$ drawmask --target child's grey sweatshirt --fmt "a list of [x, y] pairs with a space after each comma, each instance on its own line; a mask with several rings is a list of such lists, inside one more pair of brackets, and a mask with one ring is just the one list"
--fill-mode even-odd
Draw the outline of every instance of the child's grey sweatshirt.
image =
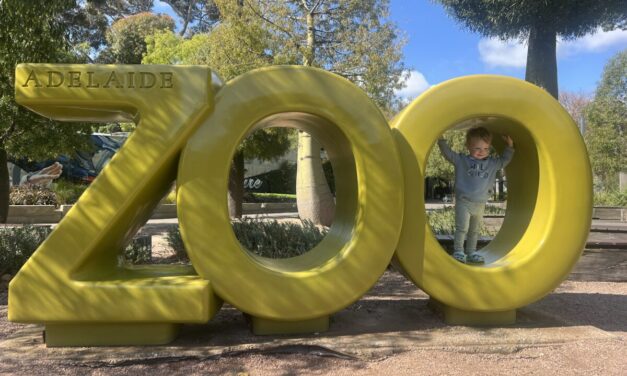
[[454, 152], [443, 139], [438, 139], [438, 145], [445, 158], [455, 165], [455, 192], [456, 198], [461, 198], [473, 202], [487, 202], [492, 193], [497, 171], [508, 165], [512, 158], [514, 153], [514, 149], [510, 147], [506, 147], [501, 156], [490, 156], [481, 160], [475, 159], [466, 154], [458, 153]]

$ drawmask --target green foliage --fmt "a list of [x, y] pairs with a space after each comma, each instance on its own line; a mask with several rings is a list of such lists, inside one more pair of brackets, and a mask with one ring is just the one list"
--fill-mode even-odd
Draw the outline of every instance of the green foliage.
[[222, 20], [207, 34], [197, 34], [186, 41], [172, 33], [159, 33], [148, 38], [148, 51], [143, 63], [177, 63], [209, 65], [227, 80], [259, 67], [283, 64], [305, 64], [307, 59], [313, 65], [342, 75], [364, 89], [373, 100], [383, 109], [389, 108], [393, 101], [393, 92], [404, 84], [403, 73], [404, 67], [401, 61], [403, 41], [396, 26], [388, 21], [388, 0], [332, 0], [320, 2], [316, 10], [313, 52], [307, 45], [307, 20], [308, 8], [314, 6], [314, 1], [290, 2], [276, 0], [240, 3], [227, 0], [215, 0]]
[[208, 32], [220, 18], [220, 11], [213, 0], [165, 0], [182, 20], [182, 28], [179, 35], [185, 35], [190, 29], [187, 27], [192, 23], [191, 33]]
[[11, 187], [10, 197], [9, 201], [10, 205], [58, 205], [57, 197], [51, 189], [37, 185], [23, 185]]
[[167, 235], [167, 241], [169, 246], [174, 250], [176, 259], [184, 262], [189, 261], [189, 257], [187, 254], [180, 232], [179, 226], [174, 226], [168, 230]]
[[627, 207], [627, 190], [619, 191], [615, 190], [613, 191], [609, 191], [595, 192], [594, 197], [594, 206], [614, 206]]
[[16, 64], [24, 62], [37, 63], [61, 63], [80, 62], [81, 58], [72, 55], [67, 26], [63, 16], [76, 5], [74, 1], [64, 0], [50, 2], [42, 0], [33, 1], [5, 0], [0, 2], [0, 67], [0, 136], [0, 148], [15, 158], [25, 157], [34, 160], [42, 160], [61, 154], [71, 155], [76, 148], [87, 147], [90, 128], [88, 124], [74, 124], [52, 121], [35, 114], [16, 104], [14, 100], [14, 74]]
[[587, 123], [585, 138], [597, 190], [608, 191], [618, 190], [618, 177], [620, 170], [625, 171], [627, 163], [627, 50], [624, 50], [611, 59], [605, 67], [601, 81], [597, 89], [594, 100], [590, 104], [585, 111]]
[[[437, 235], [454, 235], [455, 231], [455, 209], [452, 207], [446, 207], [442, 209], [438, 209], [427, 211], [427, 219], [433, 233]], [[480, 229], [480, 236], [494, 236], [496, 233], [485, 226], [483, 223]]]
[[480, 0], [476, 1], [462, 0], [435, 0], [441, 3], [449, 14], [470, 30], [488, 36], [504, 39], [516, 38], [527, 39], [528, 50], [525, 79], [545, 89], [557, 99], [558, 93], [556, 50], [557, 36], [563, 39], [573, 39], [595, 31], [600, 27], [606, 30], [617, 28], [627, 29], [627, 8], [624, 0]]
[[245, 197], [247, 202], [256, 203], [296, 203], [296, 194], [272, 193], [260, 193], [250, 192]]
[[38, 226], [27, 225], [19, 227], [0, 227], [0, 275], [6, 273], [15, 274], [22, 266], [51, 232], [51, 228], [47, 226]]
[[145, 264], [150, 262], [152, 258], [152, 249], [151, 236], [138, 236], [133, 238], [130, 244], [126, 247], [124, 251], [120, 256], [120, 264]]
[[484, 215], [505, 215], [506, 211], [505, 209], [499, 206], [487, 204], [485, 207]]
[[157, 15], [148, 12], [144, 12], [123, 18], [113, 23], [107, 33], [108, 48], [102, 53], [100, 58], [103, 62], [112, 63], [139, 64], [147, 50], [146, 41], [146, 37], [154, 34], [159, 31], [174, 30], [175, 22], [169, 15]]
[[607, 28], [627, 26], [627, 9], [623, 0], [548, 0], [544, 1], [526, 0], [482, 0], [478, 1], [458, 0], [435, 0], [443, 5], [448, 13], [471, 30], [489, 36], [499, 37], [503, 39], [514, 38], [526, 38], [532, 29], [539, 26], [543, 28], [555, 30], [563, 39], [577, 38], [594, 31], [600, 26]]
[[65, 205], [74, 204], [83, 193], [89, 186], [85, 184], [75, 183], [68, 180], [62, 179], [57, 179], [52, 185], [52, 189], [56, 195], [56, 199], [59, 205]]
[[[436, 142], [432, 148], [427, 161], [425, 176], [439, 177], [450, 182], [454, 182], [454, 166], [443, 157]], [[466, 151], [465, 142], [465, 132], [458, 130], [452, 130], [445, 133], [444, 137], [451, 148], [457, 152], [462, 152]]]
[[[269, 221], [250, 219], [232, 222], [234, 233], [242, 246], [257, 255], [270, 258], [282, 258], [295, 257], [308, 251], [317, 245], [327, 234], [328, 229], [318, 227], [309, 221], [301, 221], [301, 223]], [[179, 259], [186, 258], [186, 254], [180, 234], [179, 228], [175, 227], [168, 232], [168, 243], [175, 251]]]

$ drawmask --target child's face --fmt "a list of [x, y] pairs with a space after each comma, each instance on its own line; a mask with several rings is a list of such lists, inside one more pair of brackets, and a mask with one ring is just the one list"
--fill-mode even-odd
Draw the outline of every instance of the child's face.
[[481, 160], [487, 158], [490, 152], [491, 143], [487, 142], [480, 138], [471, 138], [468, 143], [467, 146], [469, 154], [472, 158]]

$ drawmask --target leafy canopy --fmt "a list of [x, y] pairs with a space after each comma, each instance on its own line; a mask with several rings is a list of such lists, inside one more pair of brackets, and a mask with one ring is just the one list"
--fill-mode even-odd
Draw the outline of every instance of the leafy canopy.
[[81, 61], [71, 53], [67, 25], [63, 17], [67, 12], [76, 6], [75, 1], [67, 0], [50, 2], [41, 0], [27, 2], [18, 0], [2, 0], [0, 4], [0, 65], [0, 148], [17, 158], [44, 159], [63, 153], [70, 154], [78, 147], [86, 147], [90, 130], [87, 124], [63, 123], [49, 120], [19, 106], [14, 99], [14, 74], [16, 65], [23, 62], [38, 63], [67, 63]]
[[625, 172], [627, 163], [627, 50], [623, 50], [611, 59], [604, 68], [603, 75], [592, 102], [586, 109], [586, 118], [587, 124], [585, 138], [597, 189], [611, 191], [618, 189], [618, 176], [621, 171]]
[[443, 5], [448, 13], [471, 30], [487, 36], [499, 37], [503, 39], [518, 38], [527, 38], [532, 28], [541, 28], [553, 30], [561, 37], [567, 39], [580, 37], [594, 31], [599, 27], [607, 29], [627, 27], [627, 7], [624, 0], [478, 0], [435, 0]]

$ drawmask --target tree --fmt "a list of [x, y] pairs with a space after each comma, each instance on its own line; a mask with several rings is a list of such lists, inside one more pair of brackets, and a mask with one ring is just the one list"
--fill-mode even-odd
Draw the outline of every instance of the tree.
[[560, 92], [559, 97], [559, 101], [562, 105], [576, 122], [582, 134], [586, 133], [585, 132], [585, 115], [584, 113], [585, 109], [591, 101], [591, 96], [582, 93], [566, 92]]
[[[430, 177], [438, 177], [452, 183], [455, 179], [454, 166], [442, 156], [437, 144], [434, 144], [428, 159], [425, 172], [425, 176]], [[458, 152], [466, 152], [465, 141], [465, 131], [457, 130], [445, 132], [444, 137], [451, 148]]]
[[61, 63], [76, 62], [78, 57], [71, 55], [67, 25], [62, 16], [77, 5], [71, 0], [50, 2], [42, 0], [26, 2], [18, 0], [2, 0], [0, 4], [0, 86], [0, 222], [6, 222], [9, 199], [9, 179], [7, 167], [7, 153], [16, 158], [24, 158], [41, 160], [61, 154], [71, 155], [77, 147], [87, 147], [90, 132], [88, 124], [62, 123], [44, 118], [22, 108], [14, 101], [14, 74], [16, 64], [24, 62], [37, 63]]
[[[212, 67], [228, 79], [252, 69], [268, 65], [285, 64], [298, 64], [322, 68], [346, 77], [364, 89], [375, 102], [384, 110], [390, 107], [394, 97], [394, 90], [403, 85], [401, 78], [405, 67], [400, 63], [402, 42], [398, 39], [396, 27], [387, 21], [388, 0], [357, 1], [353, 0], [288, 1], [271, 0], [263, 1], [243, 0], [239, 1], [215, 0], [221, 19], [208, 34], [197, 34], [178, 48], [172, 36], [159, 38], [171, 47], [150, 49], [144, 62], [157, 62], [156, 57], [189, 62], [186, 58], [192, 57]], [[320, 161], [320, 145], [313, 144], [314, 140], [302, 132], [300, 144], [307, 142], [306, 146], [298, 147], [304, 154], [299, 155], [299, 161], [311, 163], [308, 169], [300, 162], [297, 184], [305, 182], [308, 188], [297, 193], [299, 210], [301, 218], [311, 219], [319, 223], [329, 224], [333, 217], [334, 203]], [[328, 205], [323, 209], [320, 201], [325, 201]]]
[[586, 109], [585, 114], [587, 122], [587, 129], [585, 138], [593, 172], [597, 184], [602, 190], [611, 191], [619, 189], [618, 178], [619, 172], [624, 172], [627, 164], [627, 50], [623, 50], [610, 60], [605, 66], [601, 81], [596, 91], [594, 99]]
[[[246, 15], [238, 14], [234, 4], [225, 2], [222, 9], [226, 17], [208, 34], [197, 34], [188, 40], [169, 32], [161, 32], [147, 38], [148, 48], [143, 63], [150, 64], [195, 64], [208, 65], [226, 80], [234, 78], [250, 70], [260, 67], [270, 65], [277, 61], [265, 52], [271, 48], [270, 43], [271, 39], [266, 37], [266, 33], [260, 27], [257, 19], [246, 19]], [[242, 214], [244, 172], [244, 162], [246, 158], [256, 158], [262, 160], [268, 160], [282, 156], [290, 146], [289, 131], [282, 128], [266, 128], [254, 132], [240, 144], [234, 157], [229, 180], [229, 209], [231, 218], [239, 218]]]
[[182, 20], [182, 28], [178, 35], [185, 36], [188, 30], [188, 26], [193, 24], [192, 33], [202, 33], [207, 32], [220, 20], [220, 11], [214, 0], [166, 0], [165, 2], [169, 4], [174, 11]]
[[[403, 71], [405, 66], [400, 62], [403, 42], [397, 36], [398, 32], [394, 24], [388, 21], [388, 0], [304, 0], [255, 2], [250, 0], [243, 0], [242, 8], [254, 14], [264, 21], [263, 27], [269, 31], [275, 39], [283, 41], [275, 45], [279, 48], [274, 52], [300, 64], [325, 69], [345, 77], [359, 86], [385, 111], [392, 105], [395, 90], [404, 86]], [[308, 219], [318, 224], [330, 225], [334, 215], [334, 200], [325, 179], [320, 158], [320, 145], [308, 134], [300, 132], [299, 136], [297, 178], [297, 201], [300, 219]]]
[[175, 22], [169, 15], [157, 15], [149, 12], [145, 12], [122, 18], [113, 23], [107, 32], [107, 37], [108, 46], [101, 55], [100, 60], [107, 63], [140, 64], [146, 51], [146, 37], [153, 34], [158, 31], [169, 30], [174, 30]]
[[558, 36], [564, 39], [577, 38], [594, 31], [601, 27], [607, 30], [618, 27], [623, 28], [627, 27], [627, 7], [624, 0], [546, 0], [542, 1], [530, 0], [435, 0], [443, 5], [448, 14], [455, 18], [470, 30], [484, 35], [503, 39], [518, 38], [528, 40], [527, 62], [525, 79], [545, 89], [556, 98], [558, 98], [557, 66], [556, 57], [556, 41]]
[[153, 0], [85, 0], [78, 2], [77, 6], [68, 8], [62, 16], [65, 27], [67, 31], [66, 36], [76, 55], [81, 56], [85, 61], [93, 62], [93, 56], [96, 56], [98, 51], [107, 44], [106, 35], [110, 24], [122, 18], [135, 14], [143, 12], [149, 12], [153, 5]]

